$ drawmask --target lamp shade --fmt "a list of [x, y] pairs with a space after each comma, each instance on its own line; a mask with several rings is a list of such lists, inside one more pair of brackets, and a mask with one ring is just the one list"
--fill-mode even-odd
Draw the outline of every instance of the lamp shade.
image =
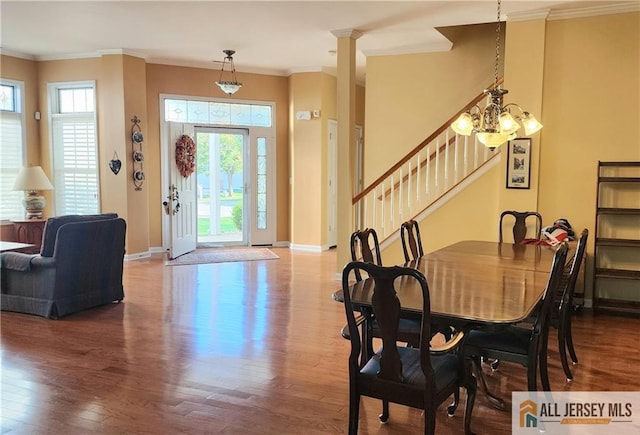
[[21, 169], [14, 183], [13, 190], [16, 191], [29, 191], [52, 190], [53, 186], [40, 166], [34, 166], [30, 167], [25, 167]]

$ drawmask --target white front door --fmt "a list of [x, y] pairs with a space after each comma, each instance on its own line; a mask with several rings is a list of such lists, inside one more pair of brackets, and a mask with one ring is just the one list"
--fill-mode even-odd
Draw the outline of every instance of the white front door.
[[176, 162], [176, 142], [185, 134], [195, 142], [195, 130], [193, 124], [168, 122], [169, 133], [168, 138], [169, 160], [168, 164], [169, 172], [169, 191], [166, 195], [165, 208], [170, 220], [170, 236], [169, 257], [172, 259], [196, 249], [197, 233], [197, 221], [196, 200], [197, 188], [195, 171], [186, 177], [182, 175]]

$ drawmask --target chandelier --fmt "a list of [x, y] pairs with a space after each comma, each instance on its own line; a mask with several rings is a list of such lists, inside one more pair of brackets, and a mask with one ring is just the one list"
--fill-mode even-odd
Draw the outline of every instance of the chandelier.
[[[223, 50], [223, 52], [226, 56], [224, 58], [222, 62], [222, 67], [219, 80], [215, 82], [220, 88], [224, 92], [229, 95], [231, 95], [238, 91], [242, 87], [242, 83], [239, 83], [237, 80], [233, 57], [232, 57], [235, 52], [234, 50]], [[223, 76], [225, 72], [225, 66], [229, 64], [229, 71], [227, 72], [231, 74], [231, 81], [227, 81], [223, 80]]]
[[[458, 134], [468, 136], [475, 132], [479, 141], [492, 150], [508, 141], [517, 137], [517, 132], [522, 126], [527, 137], [542, 129], [542, 125], [533, 115], [514, 103], [503, 106], [503, 97], [509, 91], [500, 88], [498, 74], [500, 55], [500, 23], [501, 1], [497, 0], [497, 7], [496, 49], [495, 70], [495, 80], [493, 88], [482, 91], [488, 96], [486, 105], [483, 109], [476, 105], [467, 111], [462, 113], [451, 125], [452, 129]], [[511, 114], [512, 110], [517, 113]]]

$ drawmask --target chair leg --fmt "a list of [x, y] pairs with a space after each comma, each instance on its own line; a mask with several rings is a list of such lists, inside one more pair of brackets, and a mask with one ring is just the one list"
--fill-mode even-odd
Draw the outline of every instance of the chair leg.
[[379, 416], [379, 418], [382, 423], [386, 423], [388, 421], [389, 415], [389, 401], [387, 400], [383, 400], [383, 408], [382, 412]]
[[[543, 391], [551, 391], [548, 373], [548, 336], [542, 340], [542, 348], [539, 355], [540, 360], [539, 361], [541, 381], [543, 387]], [[535, 378], [534, 379], [534, 390], [535, 388]], [[535, 376], [535, 371], [533, 375]]]
[[356, 391], [351, 391], [350, 395], [349, 416], [349, 435], [357, 435], [358, 431], [359, 416], [360, 396]]
[[572, 360], [574, 364], [578, 363], [578, 358], [577, 358], [573, 343], [572, 336], [571, 320], [570, 315], [566, 323], [566, 334], [565, 332], [566, 345]]
[[435, 407], [432, 402], [431, 404], [426, 404], [424, 411], [425, 418], [424, 425], [424, 431], [425, 435], [435, 435], [436, 420]]
[[473, 407], [474, 406], [477, 388], [477, 382], [475, 376], [468, 376], [466, 387], [466, 391], [467, 395], [465, 411], [464, 420], [464, 427], [465, 435], [476, 435], [471, 430], [470, 426]]
[[460, 396], [460, 392], [458, 388], [454, 393], [454, 401], [447, 408], [447, 414], [449, 417], [453, 417], [457, 408], [459, 404]]
[[571, 371], [568, 364], [566, 348], [567, 347], [566, 340], [566, 331], [565, 326], [561, 323], [558, 329], [558, 348], [563, 369], [568, 382], [571, 382], [573, 379]]

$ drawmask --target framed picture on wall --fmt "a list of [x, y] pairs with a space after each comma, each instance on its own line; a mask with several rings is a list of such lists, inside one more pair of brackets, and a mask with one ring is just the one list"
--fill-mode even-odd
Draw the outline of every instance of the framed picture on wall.
[[508, 148], [506, 180], [506, 187], [516, 189], [530, 189], [531, 157], [531, 138], [517, 138], [508, 142]]

